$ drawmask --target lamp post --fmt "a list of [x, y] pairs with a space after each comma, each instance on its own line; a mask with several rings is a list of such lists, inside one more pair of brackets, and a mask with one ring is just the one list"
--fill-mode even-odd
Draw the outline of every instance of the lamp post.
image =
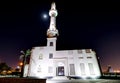
[[23, 64], [23, 62], [19, 62], [20, 69], [20, 73], [21, 72]]

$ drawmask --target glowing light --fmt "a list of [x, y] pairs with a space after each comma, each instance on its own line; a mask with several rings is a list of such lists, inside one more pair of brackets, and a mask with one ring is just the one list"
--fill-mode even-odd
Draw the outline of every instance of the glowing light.
[[48, 15], [46, 14], [44, 14], [42, 15], [43, 19], [47, 19], [48, 17]]
[[114, 70], [114, 73], [120, 73], [120, 70]]
[[9, 71], [6, 72], [9, 74], [11, 74], [13, 72], [9, 70]]
[[20, 69], [20, 66], [17, 66], [18, 69]]
[[24, 64], [21, 62], [18, 64], [21, 66]]

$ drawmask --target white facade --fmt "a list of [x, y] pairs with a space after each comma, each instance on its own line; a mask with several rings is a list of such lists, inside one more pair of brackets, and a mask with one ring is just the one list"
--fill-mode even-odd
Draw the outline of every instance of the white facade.
[[[100, 77], [101, 75], [100, 70], [97, 59], [95, 52], [90, 49], [72, 50], [56, 50], [56, 43], [57, 39], [58, 31], [56, 28], [55, 19], [57, 15], [55, 5], [55, 3], [53, 3], [51, 8], [50, 13], [51, 18], [52, 23], [50, 23], [50, 26], [47, 32], [48, 37], [47, 40], [47, 46], [41, 47], [34, 47], [31, 52], [30, 65], [29, 63], [28, 70], [25, 75], [32, 77], [44, 78], [48, 77], [65, 76], [77, 77], [84, 78], [90, 77], [93, 78]], [[55, 14], [53, 15], [51, 15], [51, 14]], [[54, 25], [53, 27], [51, 26]]]

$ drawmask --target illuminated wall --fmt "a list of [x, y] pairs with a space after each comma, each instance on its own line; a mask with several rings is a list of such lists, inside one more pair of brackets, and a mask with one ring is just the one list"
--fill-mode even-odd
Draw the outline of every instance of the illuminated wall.
[[28, 72], [28, 76], [35, 77], [44, 78], [48, 77], [63, 76], [67, 76], [78, 77], [85, 78], [89, 77], [94, 78], [101, 76], [100, 72], [100, 68], [99, 68], [95, 52], [90, 49], [74, 50], [64, 50], [56, 51], [56, 38], [46, 38], [48, 39], [47, 44], [47, 46], [43, 47], [35, 47], [32, 49], [32, 53], [31, 55], [29, 68]]

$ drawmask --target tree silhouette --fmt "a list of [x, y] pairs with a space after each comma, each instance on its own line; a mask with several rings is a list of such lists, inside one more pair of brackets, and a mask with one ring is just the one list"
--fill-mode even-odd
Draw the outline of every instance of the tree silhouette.
[[0, 64], [0, 73], [4, 71], [8, 71], [12, 69], [12, 68], [8, 66], [5, 62], [1, 63]]

